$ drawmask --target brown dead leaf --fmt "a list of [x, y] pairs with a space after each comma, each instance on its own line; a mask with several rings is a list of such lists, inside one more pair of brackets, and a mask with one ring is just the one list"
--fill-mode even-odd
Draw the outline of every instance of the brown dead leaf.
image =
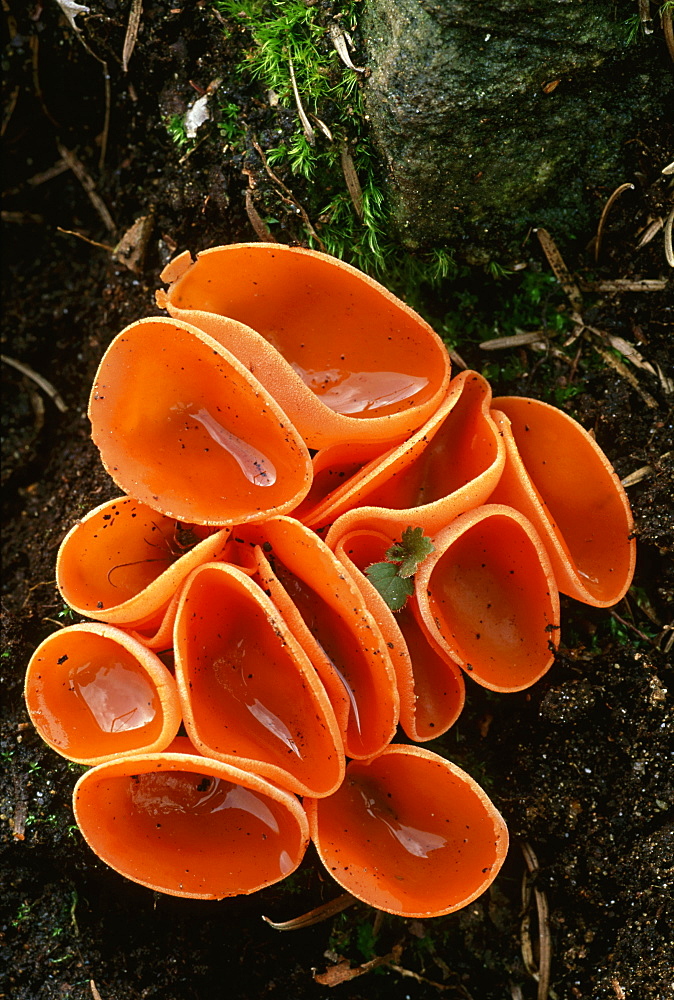
[[113, 255], [113, 259], [127, 267], [130, 271], [137, 273], [141, 268], [153, 227], [153, 215], [150, 213], [138, 218], [124, 234], [115, 248]]

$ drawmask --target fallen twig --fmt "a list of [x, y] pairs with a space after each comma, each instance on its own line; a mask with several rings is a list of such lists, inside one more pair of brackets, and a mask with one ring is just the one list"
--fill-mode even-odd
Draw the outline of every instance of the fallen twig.
[[101, 994], [98, 990], [94, 980], [93, 979], [89, 981], [90, 990], [92, 994], [93, 1000], [102, 1000]]
[[622, 184], [617, 188], [612, 193], [605, 204], [601, 214], [596, 234], [594, 240], [594, 256], [595, 262], [598, 261], [600, 250], [604, 226], [610, 210], [622, 193], [628, 190], [634, 190], [634, 184], [627, 182]]
[[581, 287], [589, 291], [612, 292], [623, 292], [627, 291], [640, 292], [653, 292], [665, 290], [668, 283], [666, 279], [643, 279], [639, 280], [625, 279], [615, 279], [611, 280], [590, 282], [581, 281]]
[[264, 242], [278, 242], [269, 229], [255, 208], [251, 190], [249, 186], [245, 192], [245, 206], [247, 215], [249, 220], [259, 239]]
[[20, 91], [20, 86], [17, 85], [12, 92], [10, 96], [4, 113], [0, 130], [0, 136], [4, 136], [6, 130], [9, 124], [17, 103]]
[[342, 170], [350, 197], [356, 213], [359, 219], [363, 219], [364, 212], [363, 207], [363, 195], [362, 188], [355, 167], [354, 162], [346, 146], [342, 145], [340, 152], [340, 159]]
[[12, 211], [3, 209], [1, 213], [2, 222], [22, 224], [40, 224], [44, 223], [44, 217], [38, 214], [20, 211]]
[[654, 639], [648, 636], [634, 625], [621, 617], [612, 609], [610, 612], [612, 618], [620, 623], [620, 624], [636, 633], [642, 640], [657, 648], [657, 644]]
[[326, 248], [313, 226], [305, 209], [296, 198], [293, 193], [273, 171], [269, 165], [266, 157], [261, 147], [254, 137], [251, 137], [251, 142], [254, 148], [259, 155], [266, 172], [270, 178], [285, 194], [280, 195], [285, 202], [294, 206], [299, 212], [304, 224], [317, 243], [322, 252], [327, 252]]
[[291, 81], [295, 101], [305, 137], [309, 144], [313, 145], [315, 141], [315, 132], [307, 116], [301, 101], [296, 79], [292, 58], [289, 53], [288, 58]]
[[113, 253], [115, 249], [113, 246], [96, 241], [76, 231], [70, 230], [57, 226], [57, 231], [67, 235], [74, 236], [89, 244]]
[[545, 228], [537, 228], [535, 232], [552, 270], [567, 296], [575, 312], [579, 314], [582, 309], [582, 298], [579, 288], [568, 269], [554, 241]]
[[640, 482], [644, 479], [649, 477], [653, 474], [654, 470], [651, 465], [644, 465], [620, 481], [623, 488], [628, 488]]
[[109, 232], [114, 233], [116, 228], [110, 213], [102, 199], [96, 190], [94, 182], [77, 156], [57, 140], [56, 145], [61, 156], [80, 182], [96, 211]]
[[143, 0], [132, 0], [127, 28], [123, 46], [122, 59], [122, 67], [125, 74], [128, 72], [128, 65], [135, 46], [141, 21]]
[[480, 349], [489, 351], [505, 349], [519, 346], [532, 345], [538, 343], [545, 347], [545, 335], [541, 330], [529, 333], [524, 332], [508, 336], [491, 339], [480, 343]]
[[636, 247], [637, 250], [646, 246], [663, 227], [663, 218], [659, 217], [650, 222], [643, 231], [640, 239]]
[[37, 384], [53, 401], [60, 412], [66, 412], [68, 408], [66, 404], [59, 393], [51, 383], [45, 378], [35, 371], [29, 366], [15, 359], [3, 354], [0, 358], [2, 362], [14, 368]]
[[357, 67], [352, 62], [346, 42], [346, 38], [344, 30], [334, 21], [329, 24], [329, 33], [333, 45], [343, 63], [349, 68], [355, 72], [360, 73], [365, 73], [365, 69]]
[[631, 384], [634, 389], [639, 393], [646, 404], [650, 409], [658, 409], [658, 403], [646, 390], [642, 388], [638, 381], [631, 371], [619, 360], [607, 350], [593, 340], [589, 332], [584, 332], [583, 336], [591, 345], [596, 352], [603, 358], [606, 363]]
[[663, 3], [660, 8], [661, 21], [667, 49], [673, 62], [674, 60], [674, 30], [671, 10], [667, 5]]
[[[549, 993], [551, 966], [551, 940], [549, 928], [549, 917], [547, 899], [545, 893], [534, 884], [533, 892], [537, 907], [539, 939], [538, 981], [537, 1000], [547, 1000]], [[521, 846], [522, 851], [529, 876], [533, 876], [540, 870], [536, 856], [532, 847], [525, 841]]]
[[664, 243], [666, 260], [670, 267], [674, 267], [674, 251], [672, 243], [672, 231], [674, 220], [674, 208], [673, 208], [666, 221], [664, 228]]
[[273, 928], [279, 931], [285, 931], [301, 929], [321, 922], [343, 911], [358, 901], [353, 895], [347, 892], [324, 904], [311, 910], [296, 918], [281, 922], [275, 922], [263, 915], [262, 919]]

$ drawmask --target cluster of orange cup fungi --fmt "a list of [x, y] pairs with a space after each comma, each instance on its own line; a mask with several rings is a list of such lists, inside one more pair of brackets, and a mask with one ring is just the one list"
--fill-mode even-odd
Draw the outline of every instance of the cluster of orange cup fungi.
[[[47, 744], [69, 759], [92, 767], [77, 782], [73, 808], [82, 833], [97, 855], [124, 876], [161, 892], [198, 898], [221, 898], [269, 886], [298, 868], [311, 837], [328, 872], [355, 897], [388, 912], [419, 918], [448, 913], [468, 904], [493, 881], [505, 857], [508, 839], [505, 823], [482, 789], [464, 771], [428, 749], [392, 742], [399, 724], [411, 741], [424, 742], [449, 730], [463, 709], [465, 671], [478, 683], [501, 693], [527, 688], [549, 669], [558, 640], [560, 591], [600, 608], [614, 604], [628, 588], [635, 562], [631, 515], [617, 477], [590, 435], [555, 407], [526, 398], [493, 398], [486, 379], [470, 370], [450, 379], [450, 359], [440, 339], [421, 318], [377, 283], [335, 258], [273, 244], [244, 244], [181, 255], [164, 270], [158, 301], [170, 317], [140, 319], [117, 336], [103, 357], [91, 395], [89, 416], [104, 465], [125, 495], [99, 506], [75, 525], [62, 543], [57, 562], [58, 585], [69, 606], [95, 622], [64, 628], [41, 643], [29, 665], [25, 691], [31, 718]], [[435, 548], [416, 573], [414, 596], [394, 615], [365, 574], [407, 527], [421, 527]]]

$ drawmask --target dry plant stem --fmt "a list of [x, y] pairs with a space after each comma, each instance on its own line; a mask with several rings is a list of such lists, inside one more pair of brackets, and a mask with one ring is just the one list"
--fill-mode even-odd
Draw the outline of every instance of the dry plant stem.
[[140, 25], [142, 13], [142, 0], [132, 0], [127, 29], [124, 41], [122, 56], [122, 67], [125, 74], [128, 72], [128, 65], [135, 46]]
[[538, 343], [545, 345], [546, 338], [543, 331], [535, 331], [530, 333], [522, 333], [488, 340], [483, 342], [479, 345], [482, 350], [498, 350]]
[[653, 467], [649, 465], [645, 465], [636, 470], [621, 481], [621, 485], [625, 488], [628, 488], [649, 477], [653, 474]]
[[69, 150], [57, 139], [57, 148], [62, 158], [78, 179], [107, 230], [111, 233], [115, 232], [115, 225], [107, 207], [95, 189], [95, 184], [81, 162], [74, 153]]
[[11, 94], [4, 114], [0, 131], [0, 136], [4, 136], [6, 130], [8, 126], [17, 103], [18, 98], [20, 91], [20, 87], [17, 85], [14, 89]]
[[[307, 229], [314, 238], [322, 252], [327, 252], [324, 244], [316, 232], [305, 209], [297, 200], [292, 192], [270, 168], [264, 152], [254, 137], [251, 141], [254, 148], [260, 157], [265, 170], [272, 181], [285, 193], [285, 197], [281, 195], [282, 199], [287, 203], [291, 204], [297, 208]], [[271, 242], [277, 242], [273, 237]]]
[[554, 273], [567, 296], [575, 312], [581, 313], [582, 305], [582, 298], [579, 288], [568, 269], [553, 239], [545, 229], [539, 227], [535, 231], [547, 259]]
[[[623, 279], [614, 279], [614, 280], [591, 282], [582, 282], [582, 288], [589, 291], [610, 292], [623, 292], [627, 291], [642, 292], [649, 292], [662, 291], [667, 287], [667, 283], [666, 279], [643, 279], [639, 280]], [[643, 240], [637, 249], [644, 245]], [[662, 222], [660, 219], [660, 224], [658, 228], [662, 228]]]
[[362, 220], [363, 216], [363, 193], [353, 160], [345, 145], [342, 145], [340, 152], [340, 158], [342, 170], [353, 206], [358, 217]]
[[43, 224], [44, 220], [43, 216], [32, 213], [7, 211], [3, 209], [1, 217], [3, 222], [21, 224]]
[[652, 34], [653, 30], [650, 9], [650, 0], [637, 0], [639, 18], [644, 34]]
[[101, 994], [98, 990], [94, 980], [90, 980], [89, 984], [91, 991], [93, 1000], [102, 1000]]
[[57, 231], [67, 235], [72, 235], [91, 245], [105, 250], [114, 254], [115, 248], [108, 244], [104, 244], [93, 240], [76, 231], [65, 229], [57, 225]]
[[311, 116], [317, 124], [322, 132], [330, 142], [333, 142], [334, 140], [332, 133], [326, 124], [312, 112]]
[[634, 189], [634, 184], [627, 182], [615, 189], [608, 199], [602, 211], [594, 241], [594, 258], [596, 263], [599, 257], [604, 226], [609, 213], [612, 207], [623, 192]]
[[[539, 936], [539, 952], [537, 1000], [547, 1000], [549, 993], [551, 966], [551, 941], [549, 929], [549, 916], [547, 899], [544, 892], [534, 885], [533, 890], [537, 908]], [[539, 865], [535, 854], [529, 843], [525, 842], [520, 844], [529, 875], [533, 875], [539, 871]]]
[[642, 248], [649, 243], [664, 225], [662, 218], [659, 217], [652, 221], [646, 228], [642, 235], [636, 248], [637, 250]]
[[661, 8], [661, 17], [666, 46], [672, 61], [674, 61], [674, 30], [671, 10], [663, 5]]
[[451, 348], [447, 348], [448, 352], [453, 363], [463, 370], [468, 370], [468, 365], [459, 353]]
[[622, 625], [636, 633], [642, 640], [657, 648], [657, 643], [651, 638], [644, 633], [635, 626], [618, 615], [615, 611], [611, 610], [610, 615]]
[[249, 186], [245, 192], [245, 205], [248, 218], [259, 239], [263, 242], [278, 242], [273, 235], [264, 222], [254, 206], [251, 189]]
[[358, 73], [364, 73], [366, 69], [357, 67], [353, 64], [348, 50], [344, 33], [337, 23], [333, 21], [329, 26], [329, 30], [330, 38], [334, 47], [343, 63], [350, 69]]
[[35, 95], [38, 100], [45, 115], [48, 119], [57, 129], [61, 127], [51, 114], [45, 102], [41, 87], [39, 76], [39, 63], [38, 59], [39, 53], [39, 39], [37, 35], [32, 35], [29, 40], [29, 44], [31, 52], [32, 70], [33, 86]]
[[315, 133], [302, 104], [297, 85], [294, 68], [291, 56], [289, 54], [288, 61], [292, 87], [296, 105], [303, 129], [304, 134], [307, 141], [312, 146], [315, 141]]
[[36, 187], [60, 175], [70, 169], [68, 165], [63, 159], [59, 159], [51, 168], [34, 175], [25, 182], [32, 187]]
[[411, 978], [420, 983], [425, 983], [432, 986], [439, 991], [445, 991], [450, 988], [448, 985], [442, 984], [427, 978], [411, 970], [406, 969], [395, 962], [389, 961], [384, 963], [393, 971], [404, 977]]
[[603, 359], [603, 360], [627, 381], [631, 384], [633, 388], [637, 391], [649, 408], [654, 409], [658, 409], [658, 403], [647, 391], [642, 388], [636, 378], [623, 363], [616, 358], [608, 351], [593, 340], [587, 327], [582, 336], [590, 343], [592, 347]]
[[344, 893], [335, 899], [328, 902], [296, 918], [282, 922], [275, 922], [265, 916], [261, 917], [265, 922], [278, 931], [288, 931], [300, 929], [319, 923], [343, 911], [358, 901], [355, 897], [348, 893]]
[[674, 267], [674, 251], [672, 243], [672, 232], [674, 220], [674, 208], [673, 208], [666, 221], [664, 228], [664, 240], [666, 260], [670, 267]]
[[66, 404], [59, 393], [49, 381], [27, 365], [17, 360], [5, 355], [0, 355], [0, 359], [4, 363], [14, 368], [30, 379], [42, 389], [53, 401], [60, 412], [66, 412], [68, 408]]

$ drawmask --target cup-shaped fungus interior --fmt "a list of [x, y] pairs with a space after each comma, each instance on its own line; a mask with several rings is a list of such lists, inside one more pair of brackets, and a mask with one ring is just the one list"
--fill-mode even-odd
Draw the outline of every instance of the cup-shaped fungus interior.
[[635, 561], [635, 543], [632, 537], [633, 522], [628, 500], [617, 476], [603, 452], [580, 424], [554, 406], [535, 400], [515, 397], [500, 397], [491, 404], [508, 418], [512, 435], [506, 434], [509, 452], [506, 473], [495, 494], [496, 500], [519, 508], [534, 523], [548, 549], [560, 589], [578, 599], [602, 608], [621, 600], [631, 583]]
[[476, 372], [468, 371], [454, 379], [451, 385], [460, 391], [456, 402], [410, 466], [405, 469], [404, 475], [391, 475], [387, 482], [370, 494], [368, 504], [402, 509], [413, 508], [439, 501], [450, 496], [484, 475], [497, 461], [499, 450], [498, 434], [488, 411], [491, 392], [489, 385], [483, 377]]
[[158, 657], [121, 630], [105, 625], [76, 625], [59, 631], [48, 637], [33, 654], [26, 674], [25, 695], [31, 719], [43, 739], [54, 749], [69, 759], [82, 763], [98, 763], [120, 754], [135, 754], [165, 749], [177, 732], [181, 717], [178, 697], [174, 679]]
[[138, 321], [117, 336], [104, 355], [94, 384], [89, 409], [93, 436], [108, 472], [125, 492], [172, 518], [199, 524], [231, 524], [264, 517], [267, 512], [289, 510], [309, 491], [312, 469], [306, 447], [286, 415], [243, 365], [206, 334], [179, 321], [159, 318]]
[[277, 517], [235, 532], [260, 546], [259, 580], [263, 589], [268, 590], [292, 632], [307, 652], [325, 687], [336, 714], [347, 756], [362, 759], [380, 751], [393, 738], [399, 717], [399, 700], [393, 668], [380, 631], [348, 573], [330, 550], [315, 534], [291, 517]]
[[468, 904], [488, 887], [498, 872], [507, 852], [508, 838], [505, 823], [482, 789], [461, 769], [426, 749], [395, 745], [370, 761], [350, 762], [344, 783], [336, 795], [307, 803], [312, 836], [325, 867], [346, 890], [373, 907], [404, 916], [427, 917], [449, 913]]
[[411, 596], [405, 606], [394, 614], [366, 576], [366, 570], [372, 564], [383, 561], [386, 552], [392, 544], [392, 539], [379, 532], [362, 527], [339, 539], [335, 547], [335, 554], [349, 569], [356, 570], [359, 575], [354, 577], [368, 608], [377, 621], [389, 649], [396, 676], [400, 699], [400, 722], [408, 736], [416, 741], [426, 741], [445, 733], [456, 721], [464, 705], [465, 687], [461, 670], [438, 653], [430, 644], [412, 609], [415, 597]]
[[[334, 413], [354, 419], [389, 417], [414, 410], [419, 416], [407, 426], [419, 426], [448, 382], [450, 361], [442, 342], [423, 319], [375, 281], [337, 259], [311, 251], [272, 244], [243, 244], [210, 249], [199, 254], [195, 263], [176, 259], [161, 276], [167, 281], [179, 274], [166, 295], [166, 305], [188, 319], [188, 310], [221, 315], [242, 322], [266, 339], [323, 405]], [[380, 440], [394, 437], [397, 432], [392, 428]]]
[[92, 769], [80, 778], [73, 793], [76, 820], [91, 849], [108, 865], [126, 877], [158, 891], [174, 895], [212, 899], [250, 893], [284, 878], [299, 865], [307, 844], [307, 820], [297, 799], [252, 773], [195, 755], [171, 753], [110, 762]]
[[214, 559], [224, 551], [229, 529], [218, 531], [177, 521], [132, 498], [122, 497], [107, 502], [89, 513], [73, 527], [61, 544], [57, 560], [57, 582], [64, 600], [80, 613], [95, 618], [129, 626], [148, 621], [154, 614], [159, 616], [182, 581], [197, 564]]
[[411, 524], [422, 526], [427, 534], [433, 534], [445, 526], [456, 516], [485, 502], [497, 483], [505, 461], [505, 448], [489, 411], [491, 392], [487, 381], [476, 372], [466, 371], [452, 380], [447, 394], [441, 405], [422, 427], [406, 441], [365, 465], [343, 485], [339, 487], [303, 515], [305, 523], [315, 528], [339, 519], [339, 529], [343, 534], [359, 521], [357, 509], [367, 505], [366, 510], [374, 517], [376, 508], [382, 509], [378, 516], [383, 529], [395, 531]]
[[545, 672], [553, 661], [559, 626], [559, 608], [558, 595], [545, 550], [530, 524], [520, 515], [504, 506], [489, 505], [463, 515], [434, 539], [436, 551], [419, 570], [415, 584], [422, 623], [431, 641], [467, 670], [478, 683], [497, 691], [516, 691], [530, 686]]
[[193, 742], [204, 753], [233, 764], [244, 760], [266, 777], [298, 793], [320, 796], [332, 793], [344, 775], [344, 757], [334, 713], [314, 668], [265, 593], [239, 569], [215, 562], [197, 569], [187, 583], [180, 602], [175, 629], [176, 671], [186, 723]]

